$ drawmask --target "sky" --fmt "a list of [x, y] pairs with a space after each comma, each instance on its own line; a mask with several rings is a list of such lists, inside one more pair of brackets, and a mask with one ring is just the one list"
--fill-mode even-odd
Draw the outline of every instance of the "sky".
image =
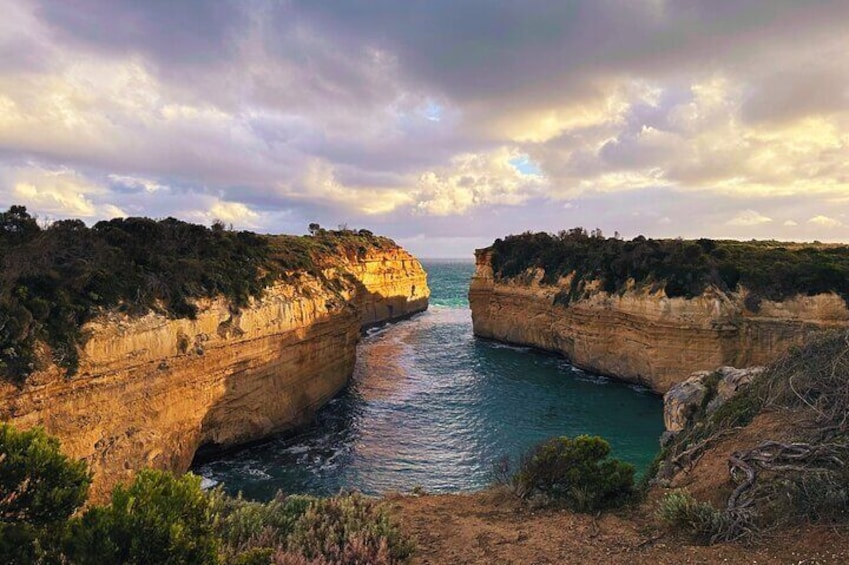
[[391, 237], [420, 257], [463, 257], [507, 234], [584, 227], [625, 236], [849, 241], [849, 0], [727, 0], [0, 0], [0, 208], [22, 203], [43, 221], [75, 216], [90, 223], [117, 216], [173, 217], [208, 224], [216, 220], [262, 233], [305, 233], [308, 223], [368, 229]]

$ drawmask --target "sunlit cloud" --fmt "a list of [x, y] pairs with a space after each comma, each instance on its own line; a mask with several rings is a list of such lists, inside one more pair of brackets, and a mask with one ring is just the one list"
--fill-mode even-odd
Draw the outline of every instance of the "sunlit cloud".
[[142, 177], [136, 177], [128, 175], [109, 174], [108, 179], [115, 185], [128, 189], [143, 190], [148, 193], [153, 193], [167, 189], [167, 186], [160, 183], [154, 180]]
[[0, 177], [0, 197], [5, 201], [18, 203], [25, 205], [47, 217], [55, 218], [72, 217], [80, 217], [88, 219], [101, 219], [113, 216], [122, 216], [126, 215], [121, 208], [110, 202], [111, 196], [107, 188], [68, 168], [59, 168], [53, 169], [36, 166], [26, 166], [7, 170]]
[[754, 226], [769, 223], [773, 221], [773, 219], [761, 214], [754, 210], [745, 210], [727, 222], [728, 225], [735, 226]]
[[385, 214], [413, 201], [413, 197], [403, 191], [389, 187], [351, 186], [344, 183], [338, 179], [335, 168], [331, 163], [321, 159], [313, 159], [306, 166], [297, 183], [281, 185], [279, 192], [283, 195], [297, 200], [318, 201], [330, 206], [339, 206], [353, 209], [367, 215]]
[[836, 219], [826, 216], [822, 215], [818, 215], [813, 217], [808, 220], [808, 223], [812, 224], [826, 228], [835, 228], [840, 227], [844, 224], [842, 222]]
[[516, 206], [540, 192], [546, 185], [546, 180], [530, 162], [526, 156], [508, 148], [504, 147], [489, 153], [479, 154], [465, 154], [454, 157], [449, 166], [422, 174], [418, 184], [416, 209], [426, 214], [441, 215], [462, 214], [473, 206], [498, 204]]
[[208, 223], [216, 220], [264, 231], [301, 230], [311, 221], [364, 225], [416, 244], [422, 236], [450, 249], [503, 235], [505, 230], [556, 229], [597, 222], [609, 232], [748, 237], [840, 239], [849, 209], [849, 48], [845, 31], [849, 10], [847, 2], [790, 3], [761, 0], [742, 6], [699, 0], [683, 3], [661, 0], [519, 4], [495, 1], [486, 9], [440, 0], [421, 5], [385, 1], [341, 3], [324, 0], [235, 2], [113, 3], [97, 0], [0, 0], [0, 196], [5, 203], [23, 203], [42, 216], [77, 216], [93, 221], [112, 214], [174, 215]]
[[214, 218], [219, 221], [232, 223], [235, 222], [241, 225], [253, 225], [259, 215], [244, 204], [237, 202], [217, 202], [210, 208], [209, 213]]

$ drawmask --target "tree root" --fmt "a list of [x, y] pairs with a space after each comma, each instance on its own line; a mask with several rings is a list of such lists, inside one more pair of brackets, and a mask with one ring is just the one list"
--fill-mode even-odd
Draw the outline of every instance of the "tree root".
[[849, 445], [836, 443], [814, 445], [806, 443], [784, 443], [768, 440], [751, 449], [734, 452], [728, 459], [729, 473], [733, 482], [740, 481], [727, 500], [726, 513], [733, 521], [735, 516], [753, 516], [751, 507], [755, 499], [755, 488], [760, 471], [783, 473], [814, 474], [828, 474], [842, 469], [845, 465], [846, 455], [849, 455]]

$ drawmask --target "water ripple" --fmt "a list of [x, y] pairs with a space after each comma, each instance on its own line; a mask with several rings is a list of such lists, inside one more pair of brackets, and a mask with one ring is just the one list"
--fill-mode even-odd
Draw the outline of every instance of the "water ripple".
[[359, 345], [357, 365], [351, 386], [318, 414], [315, 424], [294, 437], [279, 438], [196, 468], [208, 483], [222, 483], [230, 492], [243, 491], [246, 497], [267, 499], [277, 491], [329, 494], [351, 488], [374, 494], [420, 486], [431, 492], [452, 492], [478, 489], [488, 483], [493, 462], [506, 454], [514, 458], [533, 444], [553, 435], [599, 434], [610, 440], [616, 455], [643, 468], [652, 460], [662, 428], [661, 401], [642, 387], [628, 386], [574, 368], [560, 358], [475, 339], [471, 330], [471, 316], [464, 297], [471, 266], [469, 264], [428, 265], [434, 307], [412, 319], [371, 332]]

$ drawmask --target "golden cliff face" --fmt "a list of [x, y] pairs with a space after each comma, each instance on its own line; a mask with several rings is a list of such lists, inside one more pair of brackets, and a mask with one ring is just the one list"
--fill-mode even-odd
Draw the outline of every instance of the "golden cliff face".
[[234, 446], [303, 424], [346, 384], [354, 368], [355, 349], [363, 326], [402, 317], [426, 309], [429, 294], [425, 273], [418, 261], [402, 249], [372, 251], [366, 257], [348, 258], [325, 270], [326, 281], [306, 276], [268, 288], [263, 297], [234, 315], [224, 300], [201, 301], [196, 319], [173, 319], [153, 313], [136, 319], [113, 313], [87, 325], [89, 333], [78, 374], [67, 380], [54, 366], [33, 376], [22, 391], [7, 384], [0, 388], [0, 419], [21, 427], [41, 425], [61, 440], [64, 451], [73, 457], [86, 459], [95, 474], [93, 496], [100, 499], [118, 482], [130, 478], [136, 470], [146, 467], [185, 472], [200, 445]]
[[402, 318], [427, 308], [429, 295], [426, 274], [418, 260], [400, 247], [378, 253], [368, 253], [361, 257], [347, 256], [342, 264], [325, 269], [325, 277], [336, 278], [354, 277], [358, 283], [343, 290], [344, 296], [355, 304], [359, 310], [361, 326], [366, 327], [381, 323], [387, 320]]
[[469, 294], [475, 335], [506, 342], [532, 346], [562, 354], [577, 366], [629, 381], [645, 384], [661, 394], [696, 370], [711, 370], [723, 366], [747, 367], [768, 364], [790, 345], [800, 343], [809, 332], [832, 327], [849, 327], [849, 312], [842, 298], [831, 293], [809, 297], [801, 296], [782, 302], [762, 301], [757, 314], [744, 307], [745, 292], [729, 295], [710, 289], [695, 299], [669, 298], [662, 291], [630, 290], [621, 295], [596, 291], [587, 298], [564, 306], [554, 304], [554, 297], [562, 287], [539, 284], [541, 273], [531, 274], [524, 280], [495, 281], [488, 250], [479, 250], [476, 255], [477, 263]]

